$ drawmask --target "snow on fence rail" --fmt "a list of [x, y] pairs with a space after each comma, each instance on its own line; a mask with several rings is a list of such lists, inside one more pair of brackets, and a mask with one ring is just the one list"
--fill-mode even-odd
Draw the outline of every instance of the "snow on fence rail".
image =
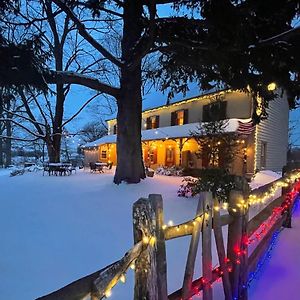
[[[249, 196], [249, 190], [245, 181], [240, 178], [237, 184], [239, 190], [231, 191], [228, 204], [220, 205], [212, 196], [210, 192], [201, 192], [196, 213], [193, 219], [181, 224], [170, 226], [164, 225], [163, 212], [163, 201], [161, 195], [150, 194], [148, 198], [140, 198], [133, 206], [134, 246], [118, 261], [100, 270], [78, 280], [48, 295], [38, 298], [40, 300], [77, 300], [90, 298], [94, 300], [110, 296], [111, 290], [119, 281], [124, 281], [124, 275], [128, 268], [132, 267], [135, 273], [134, 299], [161, 300], [186, 300], [202, 292], [204, 300], [213, 300], [212, 285], [217, 279], [222, 279], [225, 299], [230, 300], [237, 299], [246, 300], [249, 281], [259, 262], [264, 253], [268, 248], [273, 235], [281, 226], [290, 227], [291, 211], [296, 196], [300, 190], [300, 184], [295, 182], [300, 176], [300, 172], [295, 172], [255, 190]], [[167, 290], [167, 270], [166, 241], [188, 235], [192, 235], [189, 248], [182, 287], [168, 296]], [[270, 202], [255, 216], [249, 222], [249, 207], [266, 202], [275, 193], [278, 188], [284, 188], [281, 196]], [[202, 247], [202, 276], [194, 281], [194, 273], [197, 251], [201, 236]], [[220, 265], [212, 269], [212, 231], [215, 238], [218, 257]], [[228, 234], [227, 249], [225, 249], [222, 226], [228, 225]], [[249, 255], [249, 246], [255, 242], [256, 246]], [[220, 215], [220, 208], [226, 208], [228, 213]]]

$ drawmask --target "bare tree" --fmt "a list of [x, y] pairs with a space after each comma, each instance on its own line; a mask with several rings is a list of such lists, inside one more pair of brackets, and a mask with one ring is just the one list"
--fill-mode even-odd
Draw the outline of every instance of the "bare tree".
[[98, 121], [93, 121], [95, 122], [90, 122], [83, 126], [83, 127], [79, 132], [78, 134], [82, 141], [86, 143], [95, 141], [96, 140], [107, 134], [107, 128], [102, 123]]
[[[83, 76], [87, 73], [93, 73], [92, 68], [100, 62], [95, 60], [93, 51], [88, 51], [84, 41], [75, 30], [68, 15], [63, 15], [59, 9], [52, 6], [52, 1], [47, 0], [38, 2], [28, 1], [24, 1], [24, 7], [18, 11], [17, 15], [10, 15], [1, 19], [10, 30], [7, 34], [9, 39], [17, 42], [27, 35], [33, 34], [38, 35], [44, 45], [43, 51], [47, 53], [48, 63], [57, 72], [67, 72], [71, 68]], [[47, 147], [49, 160], [52, 162], [60, 162], [61, 142], [63, 128], [77, 116], [90, 102], [98, 97], [101, 93], [96, 91], [84, 104], [75, 115], [68, 120], [64, 120], [64, 112], [65, 102], [72, 85], [56, 82], [51, 92], [47, 94], [42, 92], [38, 93], [34, 89], [15, 87], [16, 91], [20, 98], [21, 102], [24, 106], [24, 112], [13, 115], [24, 122], [15, 122], [15, 124], [22, 128], [35, 139], [43, 139]], [[11, 114], [10, 110], [6, 109], [6, 114]], [[30, 123], [24, 125], [25, 120]], [[84, 60], [84, 66], [81, 65]], [[9, 132], [8, 136], [12, 136]], [[100, 68], [98, 65], [98, 72]], [[12, 122], [8, 120], [5, 122]]]

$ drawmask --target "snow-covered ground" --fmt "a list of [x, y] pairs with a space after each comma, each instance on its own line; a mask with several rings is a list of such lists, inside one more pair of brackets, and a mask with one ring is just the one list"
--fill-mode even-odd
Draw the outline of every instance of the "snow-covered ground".
[[273, 300], [277, 299], [300, 300], [300, 292], [299, 290], [300, 284], [300, 208], [299, 203], [294, 215], [291, 229], [284, 229], [280, 234], [274, 248], [271, 253], [271, 257], [263, 267], [258, 277], [254, 281], [250, 290], [249, 297], [250, 300]]
[[[11, 177], [1, 169], [0, 174], [6, 175], [0, 177], [0, 283], [1, 299], [10, 300], [20, 299], [27, 300], [49, 293], [81, 277], [101, 268], [122, 257], [127, 250], [133, 246], [132, 221], [132, 204], [140, 197], [146, 197], [151, 193], [163, 194], [165, 222], [172, 220], [177, 224], [194, 217], [198, 199], [177, 198], [177, 191], [182, 179], [178, 177], [155, 176], [154, 178], [148, 178], [137, 185], [130, 185], [124, 184], [117, 186], [112, 183], [113, 174], [91, 174], [87, 172], [79, 172], [70, 176], [42, 176], [42, 172], [28, 173], [22, 176]], [[176, 290], [182, 286], [184, 269], [189, 243], [189, 237], [167, 241], [168, 275], [168, 286], [169, 292]], [[131, 300], [133, 293], [133, 273], [129, 270], [126, 284], [119, 284], [113, 289], [111, 299], [122, 300]], [[219, 283], [214, 292], [217, 300], [225, 298]], [[195, 276], [199, 276], [201, 271], [201, 252], [199, 252], [196, 264], [196, 272]], [[262, 300], [272, 300], [276, 298], [259, 298], [261, 292], [257, 292], [249, 299]], [[213, 265], [218, 264], [217, 255], [213, 252]], [[282, 253], [289, 253], [282, 250], [280, 259], [285, 258]]]
[[[148, 178], [137, 185], [130, 185], [124, 184], [117, 186], [112, 183], [112, 174], [91, 174], [87, 172], [79, 172], [67, 177], [43, 176], [41, 172], [36, 172], [14, 177], [0, 176], [0, 237], [1, 241], [0, 254], [0, 283], [1, 299], [10, 300], [20, 299], [29, 300], [48, 293], [109, 264], [122, 257], [127, 250], [133, 246], [132, 219], [132, 204], [140, 197], [144, 197], [151, 193], [161, 193], [164, 199], [165, 213], [165, 221], [172, 220], [177, 223], [193, 218], [196, 210], [196, 199], [177, 198], [177, 191], [182, 179], [174, 177], [156, 176], [152, 178]], [[189, 242], [187, 237], [168, 242], [170, 292], [181, 287], [187, 249]], [[133, 283], [131, 270], [125, 285], [119, 285], [113, 289], [112, 299], [132, 300]]]
[[255, 174], [255, 176], [251, 182], [250, 185], [251, 189], [253, 190], [259, 187], [274, 181], [280, 178], [281, 176], [281, 174], [268, 170], [264, 170]]

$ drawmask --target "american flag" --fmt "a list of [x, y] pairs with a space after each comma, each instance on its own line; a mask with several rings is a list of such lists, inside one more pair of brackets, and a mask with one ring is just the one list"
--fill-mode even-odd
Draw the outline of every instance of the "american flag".
[[255, 129], [255, 125], [253, 123], [251, 119], [250, 121], [246, 122], [238, 121], [238, 125], [239, 124], [237, 129], [237, 133], [243, 135], [247, 135], [251, 134], [254, 130]]

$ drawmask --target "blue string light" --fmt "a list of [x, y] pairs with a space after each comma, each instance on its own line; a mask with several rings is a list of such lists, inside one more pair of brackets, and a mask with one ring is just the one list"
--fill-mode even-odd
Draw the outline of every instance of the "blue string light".
[[282, 229], [278, 230], [273, 234], [273, 235], [269, 246], [267, 250], [263, 256], [262, 256], [257, 265], [257, 267], [255, 271], [250, 273], [248, 279], [247, 284], [249, 288], [251, 284], [254, 279], [258, 279], [257, 278], [261, 271], [264, 265], [271, 257], [271, 253], [273, 249], [276, 244], [277, 240]]
[[[255, 271], [250, 273], [248, 279], [247, 284], [249, 288], [251, 284], [251, 283], [257, 278], [266, 262], [271, 259], [271, 255], [272, 251], [274, 248], [278, 239], [280, 232], [284, 229], [282, 228], [278, 230], [273, 234], [269, 247], [263, 256], [261, 258], [258, 263]], [[298, 196], [295, 201], [294, 204], [292, 211], [293, 214], [299, 207], [299, 202], [300, 197]]]

